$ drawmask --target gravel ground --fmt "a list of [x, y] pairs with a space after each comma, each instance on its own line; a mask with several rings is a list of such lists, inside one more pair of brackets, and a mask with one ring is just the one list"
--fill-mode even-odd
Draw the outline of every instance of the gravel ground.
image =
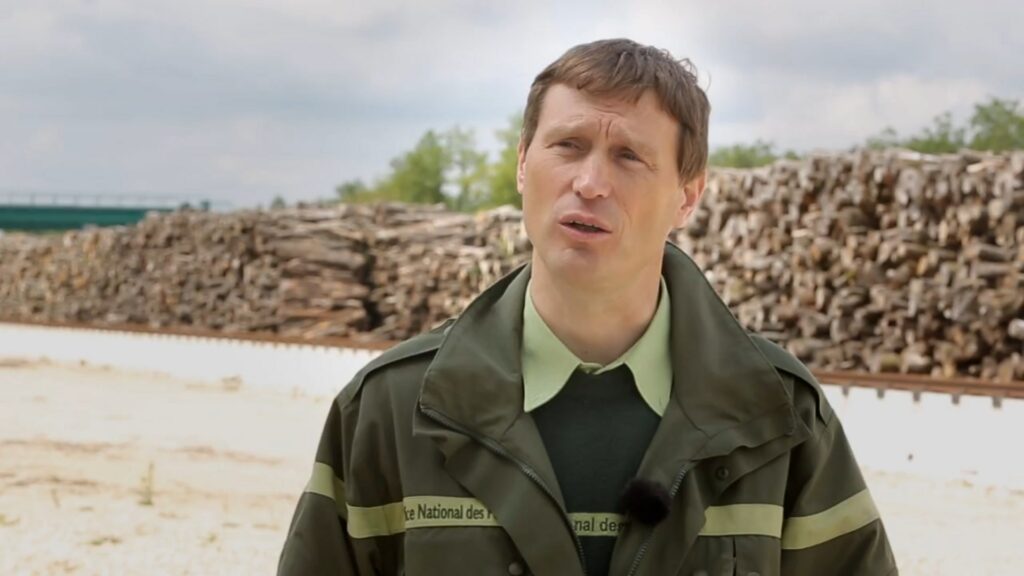
[[[100, 367], [0, 358], [0, 575], [272, 574], [297, 496], [305, 484], [330, 398], [252, 391], [236, 380], [215, 383], [186, 381], [155, 374], [129, 372]], [[882, 512], [904, 575], [1010, 576], [1024, 573], [1024, 554], [1019, 547], [1024, 528], [1024, 492], [903, 474], [867, 470], [868, 483]]]

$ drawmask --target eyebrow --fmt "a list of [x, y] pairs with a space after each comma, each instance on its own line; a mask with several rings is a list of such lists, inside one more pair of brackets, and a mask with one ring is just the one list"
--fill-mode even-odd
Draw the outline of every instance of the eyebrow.
[[[636, 137], [625, 128], [619, 127], [614, 130], [615, 136], [621, 142], [623, 147], [628, 148], [652, 161], [654, 160], [654, 152], [652, 148]], [[588, 122], [584, 120], [570, 120], [554, 125], [549, 129], [548, 136], [553, 136], [557, 138], [561, 138], [587, 127]]]

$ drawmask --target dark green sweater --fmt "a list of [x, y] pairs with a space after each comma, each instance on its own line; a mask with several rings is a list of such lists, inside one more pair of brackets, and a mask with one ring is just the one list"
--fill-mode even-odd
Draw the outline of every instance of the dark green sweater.
[[[561, 391], [552, 399], [532, 412], [557, 477], [569, 513], [616, 513], [620, 496], [636, 472], [661, 418], [646, 404], [638, 392], [629, 368], [623, 365], [606, 373], [591, 375], [577, 369]], [[581, 536], [587, 576], [603, 576], [607, 574], [615, 540], [615, 536]]]

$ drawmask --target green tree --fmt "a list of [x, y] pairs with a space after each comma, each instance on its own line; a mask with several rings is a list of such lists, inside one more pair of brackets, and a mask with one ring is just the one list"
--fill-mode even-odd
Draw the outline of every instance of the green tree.
[[974, 112], [969, 122], [971, 134], [970, 148], [979, 150], [1004, 151], [1014, 149], [1024, 149], [1024, 111], [1017, 100], [1004, 100], [992, 97], [987, 103], [975, 105]]
[[354, 179], [345, 182], [337, 186], [335, 189], [338, 200], [343, 203], [355, 203], [364, 202], [372, 200], [373, 195], [371, 191], [362, 180]]
[[488, 166], [488, 187], [489, 191], [488, 206], [512, 205], [521, 208], [522, 204], [522, 198], [518, 192], [516, 180], [518, 157], [518, 149], [523, 123], [522, 114], [515, 114], [509, 118], [508, 126], [497, 131], [496, 135], [502, 145], [495, 161]]
[[423, 135], [413, 149], [393, 159], [390, 164], [391, 172], [372, 186], [368, 186], [360, 180], [351, 180], [338, 185], [335, 191], [339, 202], [400, 201], [414, 203], [443, 203], [456, 210], [471, 211], [509, 203], [521, 206], [515, 185], [516, 155], [521, 119], [513, 116], [508, 127], [497, 132], [503, 146], [495, 162], [489, 162], [487, 154], [477, 149], [473, 131], [456, 127], [442, 133], [430, 130]]
[[[749, 168], [770, 164], [779, 158], [774, 149], [774, 144], [758, 139], [752, 144], [735, 144], [730, 146], [718, 148], [711, 153], [709, 159], [709, 164], [716, 167]], [[792, 152], [786, 152], [788, 158], [796, 155]]]
[[866, 147], [870, 149], [877, 150], [904, 146], [897, 132], [893, 127], [889, 126], [884, 129], [878, 134], [867, 138]]
[[413, 149], [391, 161], [392, 173], [376, 186], [374, 192], [375, 199], [434, 204], [445, 202], [446, 198], [444, 193], [446, 173], [451, 163], [450, 149], [445, 144], [444, 137], [429, 129], [420, 139]]
[[923, 132], [905, 141], [904, 147], [920, 152], [932, 154], [954, 153], [967, 146], [966, 131], [964, 127], [958, 127], [954, 124], [951, 112], [946, 112], [935, 117], [930, 127], [926, 127]]
[[976, 104], [973, 113], [966, 126], [959, 126], [954, 123], [951, 112], [946, 112], [935, 117], [931, 125], [920, 132], [907, 138], [901, 138], [893, 128], [887, 128], [878, 135], [868, 138], [866, 145], [870, 148], [902, 147], [925, 153], [953, 153], [965, 148], [988, 151], [1002, 151], [1014, 149], [1024, 149], [1024, 110], [1018, 101], [991, 97], [988, 102]]
[[283, 197], [277, 194], [273, 199], [270, 205], [270, 209], [274, 210], [286, 208], [287, 204]]
[[449, 163], [446, 169], [447, 203], [456, 210], [471, 211], [486, 203], [488, 194], [486, 177], [487, 173], [487, 155], [475, 149], [475, 136], [472, 132], [455, 127], [444, 134], [444, 142], [447, 149]]

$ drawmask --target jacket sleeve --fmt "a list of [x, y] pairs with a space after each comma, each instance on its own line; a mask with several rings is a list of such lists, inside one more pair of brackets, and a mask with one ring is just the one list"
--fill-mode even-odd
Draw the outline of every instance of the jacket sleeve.
[[893, 576], [897, 574], [896, 564], [882, 523], [838, 418], [826, 409], [827, 419], [814, 418], [815, 435], [793, 451], [789, 482], [786, 493], [785, 517], [782, 536], [782, 574], [789, 576], [817, 576], [823, 574], [839, 576]]
[[310, 479], [298, 503], [279, 559], [278, 576], [321, 575], [351, 576], [376, 574], [372, 567], [365, 541], [354, 543], [347, 531], [345, 489], [343, 474], [342, 418], [337, 399], [332, 405], [322, 435]]

